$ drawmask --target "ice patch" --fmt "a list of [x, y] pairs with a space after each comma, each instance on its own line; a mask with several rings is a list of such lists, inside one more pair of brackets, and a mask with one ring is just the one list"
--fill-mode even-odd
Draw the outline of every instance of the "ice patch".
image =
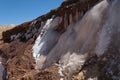
[[100, 56], [104, 54], [108, 49], [111, 41], [113, 40], [112, 37], [114, 33], [117, 33], [117, 29], [119, 33], [119, 21], [120, 17], [118, 15], [120, 14], [120, 10], [117, 9], [120, 9], [119, 4], [120, 6], [120, 1], [119, 0], [115, 0], [113, 1], [112, 1], [110, 9], [108, 15], [109, 13], [109, 18], [108, 19], [103, 27], [103, 28], [99, 37], [99, 41], [97, 47], [96, 45], [96, 50], [95, 51], [98, 56]]
[[44, 53], [47, 54], [47, 50], [48, 52], [51, 47], [52, 49], [52, 47], [56, 41], [55, 42], [56, 38], [55, 40], [56, 37], [54, 36], [58, 36], [57, 35], [56, 31], [55, 33], [53, 29], [60, 23], [62, 22], [60, 21], [62, 21], [60, 17], [56, 17], [56, 18], [53, 19], [53, 18], [47, 20], [46, 24], [44, 25], [42, 29], [40, 34], [36, 40], [34, 45], [33, 48], [33, 57], [35, 58], [39, 58], [42, 52], [43, 55]]

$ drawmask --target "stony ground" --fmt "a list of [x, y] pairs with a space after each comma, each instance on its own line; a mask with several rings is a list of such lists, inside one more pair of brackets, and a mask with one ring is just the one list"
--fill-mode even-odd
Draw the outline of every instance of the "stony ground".
[[[34, 60], [32, 56], [32, 48], [34, 40], [32, 39], [28, 40], [30, 41], [25, 42], [21, 42], [18, 40], [16, 40], [10, 43], [5, 43], [2, 41], [0, 41], [0, 54], [3, 58], [3, 64], [4, 66], [7, 70], [7, 77], [6, 75], [7, 80], [41, 80], [60, 80], [61, 77], [60, 76], [58, 72], [58, 68], [59, 69], [57, 65], [53, 65], [50, 67], [46, 69], [39, 70], [35, 70], [34, 68], [35, 64]], [[65, 80], [119, 80], [119, 63], [120, 61], [119, 54], [115, 53], [110, 53], [106, 55], [104, 55], [100, 58], [96, 57], [98, 56], [93, 56], [88, 59], [83, 66], [81, 70], [76, 73], [74, 73], [71, 77], [71, 78]], [[111, 49], [112, 51], [109, 52], [115, 52]], [[116, 65], [116, 69], [115, 67]]]
[[[59, 70], [58, 66], [54, 65], [46, 69], [40, 70], [35, 70], [34, 68], [35, 64], [34, 63], [34, 59], [33, 59], [31, 51], [33, 43], [33, 39], [32, 39], [27, 42], [21, 42], [18, 40], [15, 41], [10, 43], [10, 44], [2, 42], [1, 40], [0, 43], [0, 51], [2, 55], [3, 59], [4, 67], [8, 68], [7, 69], [7, 77], [6, 75], [7, 80], [17, 80], [15, 79], [20, 80], [58, 80], [60, 79], [60, 75], [58, 73], [58, 68]], [[99, 73], [99, 69], [97, 64], [96, 61], [96, 57], [91, 57], [91, 59], [86, 62], [86, 63], [81, 70], [82, 71], [78, 71], [78, 73], [76, 73], [69, 79], [66, 80], [92, 80], [90, 79], [96, 80], [96, 78], [98, 78]], [[18, 53], [20, 54], [17, 54]]]
[[[46, 69], [42, 70], [35, 70], [34, 67], [35, 63], [34, 65], [34, 60], [32, 56], [31, 49], [33, 40], [29, 40], [27, 43], [23, 44], [23, 42], [19, 42], [19, 40], [17, 40], [13, 42], [12, 41], [11, 45], [7, 43], [4, 43], [4, 45], [2, 45], [3, 43], [4, 42], [0, 41], [0, 51], [3, 51], [1, 52], [5, 54], [1, 55], [3, 56], [3, 62], [6, 63], [2, 65], [7, 68], [7, 77], [6, 75], [7, 80], [17, 80], [15, 79], [20, 80], [58, 80], [60, 79], [60, 75], [58, 73], [58, 68], [59, 70], [58, 66], [54, 65]], [[89, 61], [90, 62], [86, 62], [86, 63], [81, 70], [82, 71], [78, 71], [78, 73], [76, 73], [69, 79], [66, 80], [70, 80], [96, 80], [98, 78], [99, 74], [99, 70], [98, 66], [96, 62], [96, 57], [92, 57]], [[20, 51], [22, 51], [18, 53], [20, 54], [17, 54], [19, 50]]]

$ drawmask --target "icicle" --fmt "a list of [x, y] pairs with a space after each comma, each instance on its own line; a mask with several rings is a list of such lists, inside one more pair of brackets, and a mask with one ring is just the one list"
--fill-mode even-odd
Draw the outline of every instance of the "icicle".
[[95, 51], [98, 56], [100, 56], [104, 54], [108, 49], [111, 41], [112, 41], [112, 37], [110, 36], [113, 36], [113, 33], [117, 33], [117, 29], [118, 31], [120, 27], [119, 26], [119, 21], [120, 17], [118, 16], [119, 14], [119, 6], [118, 6], [120, 3], [120, 1], [118, 0], [114, 0], [116, 1], [112, 0], [114, 1], [112, 4], [112, 6], [109, 12], [109, 16], [110, 16], [107, 21], [105, 25], [104, 25], [100, 35], [99, 37], [99, 41], [96, 47]]
[[78, 10], [76, 10], [75, 19], [75, 21], [77, 21], [79, 17], [78, 12]]
[[70, 23], [69, 21], [70, 25], [72, 22], [72, 14], [70, 14], [69, 17], [70, 21], [69, 19]]
[[[40, 69], [38, 68], [42, 67], [42, 62], [45, 60], [45, 56], [47, 56], [49, 52], [53, 47], [56, 43], [58, 41], [59, 33], [54, 30], [54, 29], [57, 25], [61, 23], [61, 18], [59, 17], [57, 17], [53, 19], [54, 18], [52, 18], [48, 20], [47, 21], [43, 28], [42, 28], [41, 32], [36, 40], [34, 45], [33, 48], [33, 56], [35, 59], [37, 66], [36, 64], [36, 69]], [[41, 63], [41, 67], [40, 65]], [[43, 59], [44, 57], [44, 60]]]
[[64, 19], [64, 27], [66, 30], [67, 26], [67, 14], [65, 12]]

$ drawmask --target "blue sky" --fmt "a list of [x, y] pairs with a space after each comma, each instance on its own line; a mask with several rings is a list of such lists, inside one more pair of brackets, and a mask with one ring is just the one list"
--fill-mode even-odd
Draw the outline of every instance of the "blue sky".
[[38, 17], [41, 15], [42, 15], [48, 12], [52, 9], [56, 8], [64, 1], [62, 0], [0, 0], [0, 24], [18, 24], [22, 23], [26, 21], [29, 21]]

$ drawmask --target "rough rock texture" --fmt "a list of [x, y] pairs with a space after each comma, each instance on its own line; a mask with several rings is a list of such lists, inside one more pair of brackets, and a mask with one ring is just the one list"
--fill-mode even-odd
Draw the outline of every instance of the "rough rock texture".
[[61, 23], [56, 26], [55, 30], [60, 31], [64, 31], [70, 23], [70, 22], [74, 22], [74, 21], [78, 20], [79, 16], [83, 16], [87, 10], [91, 8], [94, 4], [98, 2], [100, 0], [86, 0], [84, 3], [84, 1], [82, 2], [78, 0], [69, 0], [71, 1], [63, 2], [60, 7], [54, 10], [51, 10], [49, 13], [39, 17], [36, 19], [29, 22], [26, 22], [20, 25], [19, 25], [12, 29], [8, 31], [3, 32], [3, 37], [4, 41], [8, 41], [8, 43], [11, 39], [10, 37], [13, 35], [19, 35], [19, 33], [21, 34], [18, 38], [22, 39], [21, 38], [21, 36], [25, 36], [25, 32], [26, 34], [28, 30], [28, 35], [29, 33], [28, 29], [29, 30], [30, 28], [30, 30], [34, 30], [35, 31], [32, 35], [31, 33], [32, 37], [34, 34], [38, 32], [38, 30], [41, 26], [41, 25], [45, 24], [45, 22], [53, 16], [57, 17], [56, 16], [62, 17], [62, 19]]
[[26, 22], [13, 28], [13, 29], [3, 32], [3, 41], [0, 41], [0, 53], [2, 57], [2, 62], [7, 72], [6, 79], [9, 80], [65, 80], [119, 80], [120, 78], [120, 62], [119, 57], [120, 49], [119, 51], [120, 45], [119, 47], [120, 42], [119, 35], [120, 31], [119, 27], [120, 23], [119, 24], [120, 18], [119, 19], [120, 7], [120, 1], [118, 0], [113, 1], [111, 0], [69, 0], [64, 2], [63, 2], [60, 7], [52, 11], [29, 22]]
[[2, 32], [12, 28], [16, 26], [16, 24], [7, 24], [9, 25], [5, 24], [7, 25], [1, 25], [0, 23], [0, 39], [2, 39]]

